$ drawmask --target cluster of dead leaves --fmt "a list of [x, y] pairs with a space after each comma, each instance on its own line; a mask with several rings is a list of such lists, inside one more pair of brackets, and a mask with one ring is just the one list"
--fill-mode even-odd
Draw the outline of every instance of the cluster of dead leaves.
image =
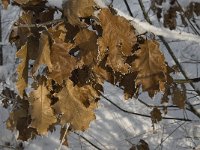
[[[163, 19], [163, 23], [164, 27], [168, 28], [171, 30], [176, 29], [177, 23], [177, 15], [180, 15], [181, 20], [183, 24], [183, 25], [187, 26], [188, 24], [188, 20], [189, 20], [195, 16], [195, 15], [198, 16], [200, 15], [200, 3], [198, 2], [190, 2], [190, 4], [184, 8], [175, 0], [170, 0], [166, 1], [162, 0], [152, 0], [151, 3], [151, 7], [152, 9], [156, 14], [159, 21], [162, 17]], [[163, 11], [161, 5], [165, 2], [169, 2], [170, 6], [168, 10]]]
[[[16, 85], [19, 95], [17, 99], [18, 105], [11, 114], [7, 122], [9, 128], [19, 130], [20, 134], [19, 138], [25, 140], [32, 138], [36, 135], [45, 135], [48, 131], [52, 131], [55, 125], [60, 124], [63, 128], [70, 123], [70, 130], [86, 130], [89, 126], [90, 122], [95, 119], [94, 109], [97, 107], [97, 103], [104, 90], [103, 87], [104, 82], [109, 82], [115, 85], [117, 84], [124, 88], [124, 98], [128, 99], [138, 95], [139, 88], [147, 92], [151, 98], [159, 91], [166, 92], [167, 87], [171, 87], [172, 79], [169, 75], [171, 73], [162, 53], [159, 48], [159, 44], [155, 39], [145, 40], [138, 40], [139, 34], [137, 36], [134, 28], [127, 19], [118, 15], [113, 11], [108, 8], [98, 8], [93, 0], [68, 0], [63, 6], [63, 14], [65, 21], [57, 23], [39, 26], [33, 24], [43, 23], [48, 21], [52, 21], [55, 10], [49, 7], [41, 7], [35, 10], [31, 9], [30, 5], [43, 6], [44, 1], [36, 0], [14, 0], [17, 4], [22, 5], [24, 10], [22, 15], [16, 23], [14, 28], [10, 36], [10, 42], [14, 42], [18, 49], [16, 56], [21, 60], [17, 68], [18, 78]], [[159, 109], [155, 108], [151, 114], [153, 123], [160, 121], [162, 117]], [[33, 89], [29, 95], [26, 90], [31, 80], [33, 82], [31, 86]], [[175, 87], [173, 94], [176, 96], [180, 93]], [[178, 101], [173, 103], [182, 106]]]

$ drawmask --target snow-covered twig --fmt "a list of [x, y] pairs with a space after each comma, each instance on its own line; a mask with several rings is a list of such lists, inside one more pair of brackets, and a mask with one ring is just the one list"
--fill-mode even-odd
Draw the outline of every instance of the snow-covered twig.
[[190, 33], [174, 31], [164, 28], [160, 28], [150, 24], [147, 22], [143, 22], [136, 18], [134, 18], [124, 13], [118, 9], [115, 8], [115, 9], [118, 13], [118, 15], [122, 16], [131, 21], [132, 24], [136, 29], [139, 34], [146, 32], [151, 32], [155, 34], [155, 35], [162, 36], [166, 38], [169, 38], [181, 40], [191, 41], [195, 42], [200, 43], [200, 36], [195, 35]]
[[[128, 5], [127, 1], [124, 0], [125, 3], [128, 10], [130, 14], [128, 15], [119, 10], [120, 9], [114, 8], [118, 13], [118, 15], [122, 16], [131, 21], [132, 24], [135, 28], [139, 34], [141, 34], [145, 32], [151, 32], [155, 34], [156, 35], [161, 36], [167, 38], [182, 40], [195, 42], [200, 43], [200, 36], [195, 35], [190, 33], [174, 31], [164, 28], [160, 28], [150, 24], [151, 23], [145, 22], [143, 22], [138, 19], [131, 16], [130, 15], [132, 15], [132, 13]], [[103, 0], [95, 0], [95, 2], [103, 8], [104, 7], [106, 7]]]

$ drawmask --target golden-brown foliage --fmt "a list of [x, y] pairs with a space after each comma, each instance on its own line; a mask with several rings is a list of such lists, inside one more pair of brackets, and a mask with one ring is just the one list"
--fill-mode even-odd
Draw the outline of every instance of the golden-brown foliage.
[[[43, 7], [44, 1], [38, 0], [15, 0], [15, 2], [22, 6], [25, 10], [17, 22], [17, 25], [27, 25], [23, 27], [14, 28], [10, 37], [10, 42], [14, 42], [18, 48], [17, 57], [21, 60], [17, 68], [18, 78], [16, 85], [20, 97], [20, 103], [24, 103], [23, 107], [16, 108], [10, 115], [7, 124], [10, 129], [19, 129], [20, 139], [27, 140], [37, 134], [42, 135], [47, 134], [54, 126], [60, 124], [64, 130], [66, 124], [70, 124], [70, 130], [86, 130], [89, 126], [90, 122], [95, 119], [94, 111], [97, 107], [100, 96], [103, 92], [103, 86], [104, 82], [109, 82], [114, 85], [117, 84], [124, 89], [124, 98], [128, 99], [138, 95], [139, 88], [147, 92], [152, 98], [158, 91], [166, 92], [168, 88], [173, 88], [173, 103], [184, 109], [185, 96], [183, 87], [183, 93], [177, 87], [172, 85], [173, 80], [170, 76], [170, 68], [166, 63], [163, 55], [156, 40], [148, 39], [138, 40], [138, 35], [134, 28], [126, 18], [117, 15], [108, 8], [101, 9], [97, 7], [93, 0], [68, 0], [63, 6], [64, 21], [50, 25], [36, 26], [28, 26], [39, 22], [42, 23], [53, 19], [52, 8], [38, 9], [36, 13], [33, 9], [27, 10], [31, 4]], [[157, 108], [154, 108], [151, 113], [152, 122], [156, 123], [162, 119], [161, 111]], [[34, 81], [31, 87], [34, 89], [27, 97], [26, 88], [31, 77]], [[167, 102], [167, 97], [169, 93], [163, 95], [163, 102]], [[30, 62], [33, 62], [33, 69], [28, 68]], [[23, 129], [19, 126], [24, 122]], [[94, 12], [99, 14], [95, 16]], [[175, 99], [178, 96], [180, 100]]]

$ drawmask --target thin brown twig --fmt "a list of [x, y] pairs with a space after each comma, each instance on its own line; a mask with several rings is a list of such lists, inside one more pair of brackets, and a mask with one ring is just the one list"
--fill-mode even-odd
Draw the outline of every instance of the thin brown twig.
[[33, 24], [26, 24], [14, 25], [13, 28], [26, 28], [41, 27], [45, 27], [45, 26], [60, 22], [64, 21], [64, 18], [60, 18], [62, 19], [56, 19], [52, 21], [48, 21], [43, 23]]
[[[149, 115], [138, 113], [131, 111], [125, 110], [127, 109], [122, 108], [116, 104], [112, 101], [102, 94], [101, 95], [102, 97], [113, 105], [120, 110], [126, 113], [127, 113], [143, 117], [150, 118], [152, 117]], [[162, 119], [169, 120], [176, 120], [188, 122], [194, 121], [195, 122], [200, 120], [194, 120], [182, 118], [178, 118], [168, 117], [162, 117]]]
[[[150, 134], [156, 131], [157, 129], [157, 131], [163, 128], [159, 127], [155, 129], [150, 128], [152, 129], [148, 130], [147, 130], [142, 133], [139, 133], [132, 137], [127, 138], [130, 140], [137, 138], [146, 134]], [[182, 122], [180, 121], [175, 121], [172, 123], [170, 123], [166, 125], [166, 127], [169, 126], [176, 124], [179, 122]]]
[[128, 0], [124, 0], [124, 2], [131, 17], [132, 15], [133, 17], [133, 14], [131, 10], [127, 1]]
[[181, 124], [172, 131], [166, 138], [162, 140], [162, 142], [158, 145], [157, 146], [155, 149], [155, 150], [159, 148], [159, 146], [161, 146], [172, 134], [176, 132], [176, 130], [182, 126], [182, 125], [186, 123], [184, 122]]
[[[163, 106], [159, 105], [152, 105], [145, 103], [142, 99], [138, 98], [136, 98], [138, 101], [147, 107], [151, 108], [155, 107], [162, 108], [165, 106], [161, 105]], [[168, 105], [164, 107], [171, 108], [178, 108], [178, 106], [172, 105]], [[122, 90], [125, 90], [123, 88], [117, 85], [116, 86]], [[190, 109], [186, 107], [185, 109], [193, 113]], [[194, 106], [196, 106], [195, 104]], [[193, 89], [193, 91], [194, 91], [194, 90]], [[199, 103], [199, 105], [200, 105], [200, 104]]]
[[200, 78], [199, 77], [197, 78], [183, 79], [173, 79], [174, 82], [179, 84], [184, 83], [191, 83], [200, 82]]
[[100, 148], [93, 143], [85, 137], [78, 133], [74, 131], [73, 133], [79, 136], [86, 141], [95, 148], [99, 150], [101, 150], [101, 148]]

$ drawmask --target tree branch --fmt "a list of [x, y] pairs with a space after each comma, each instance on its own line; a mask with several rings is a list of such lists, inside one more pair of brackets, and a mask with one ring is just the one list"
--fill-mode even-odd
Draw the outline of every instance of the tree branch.
[[190, 78], [186, 79], [174, 79], [173, 81], [180, 84], [183, 83], [191, 83], [200, 82], [200, 77], [196, 78], [192, 78], [188, 79]]
[[94, 144], [86, 138], [80, 134], [74, 131], [73, 133], [79, 136], [89, 143], [91, 145], [98, 150], [101, 150], [101, 148], [100, 148]]
[[162, 141], [154, 150], [158, 149], [159, 147], [160, 146], [172, 135], [175, 131], [183, 125], [186, 123], [184, 121], [183, 123], [176, 127], [167, 137], [163, 140]]
[[[112, 101], [102, 94], [101, 95], [102, 97], [113, 105], [120, 110], [126, 113], [135, 115], [148, 118], [151, 118], [151, 116], [144, 114], [138, 113], [131, 111], [125, 110], [127, 109], [122, 108], [116, 104]], [[194, 121], [199, 121], [197, 120], [192, 120], [183, 118], [179, 118], [167, 117], [162, 117], [162, 119], [169, 120], [176, 120], [189, 122]]]
[[124, 2], [131, 17], [132, 16], [133, 18], [133, 14], [131, 10], [127, 1], [128, 0], [124, 0]]

